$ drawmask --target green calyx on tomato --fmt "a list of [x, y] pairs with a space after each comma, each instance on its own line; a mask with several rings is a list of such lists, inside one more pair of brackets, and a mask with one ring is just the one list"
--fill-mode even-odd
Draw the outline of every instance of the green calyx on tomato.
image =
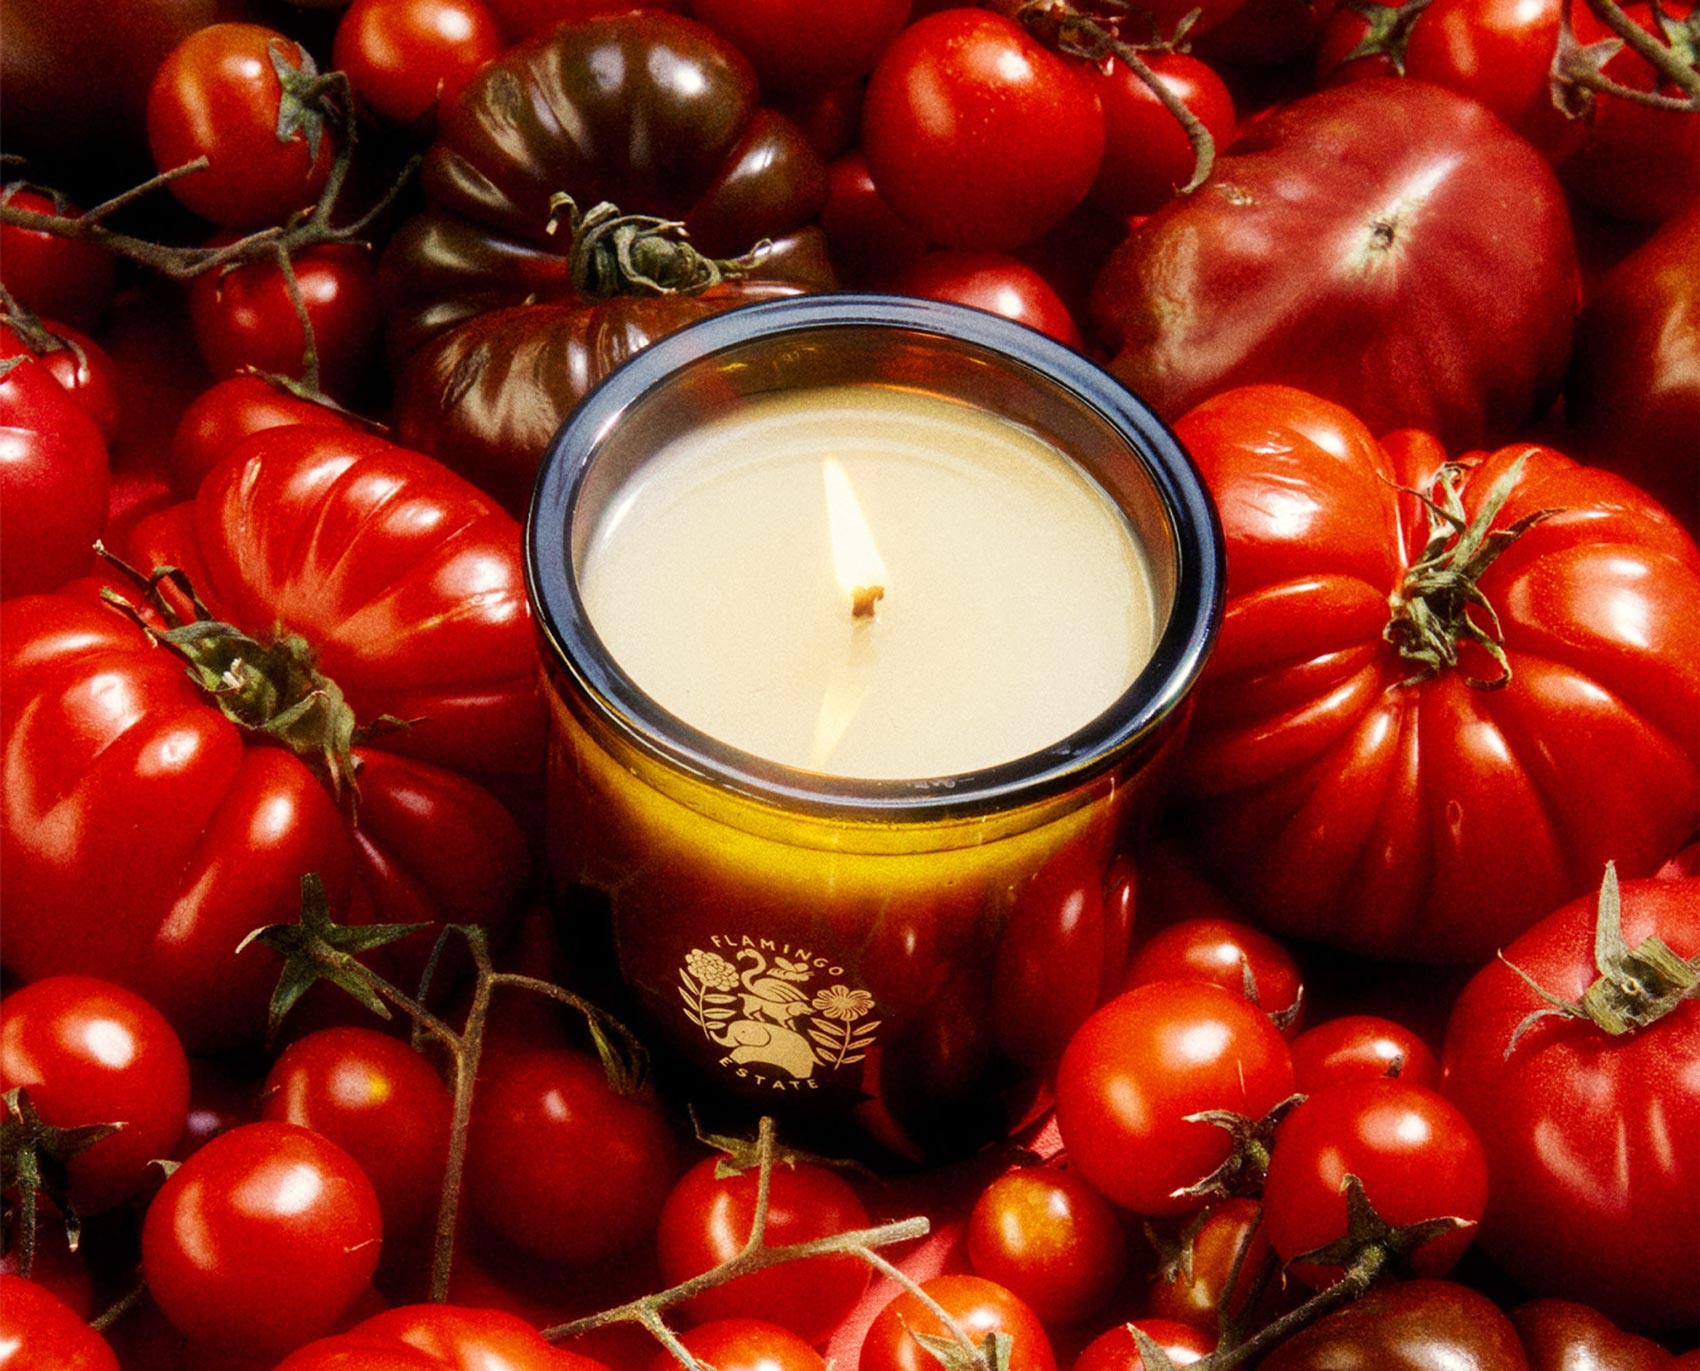
[[1287, 1266], [1303, 1264], [1342, 1268], [1346, 1280], [1363, 1290], [1385, 1272], [1401, 1270], [1413, 1253], [1435, 1239], [1474, 1225], [1476, 1221], [1446, 1215], [1404, 1224], [1394, 1224], [1381, 1216], [1367, 1197], [1362, 1179], [1349, 1172], [1342, 1183], [1346, 1207], [1346, 1232], [1339, 1238], [1289, 1259]]
[[1203, 1201], [1259, 1192], [1267, 1171], [1275, 1131], [1283, 1119], [1307, 1097], [1296, 1092], [1277, 1103], [1260, 1119], [1255, 1121], [1235, 1111], [1215, 1109], [1184, 1116], [1183, 1121], [1211, 1123], [1226, 1130], [1232, 1141], [1230, 1151], [1220, 1165], [1196, 1183], [1171, 1191], [1171, 1198], [1189, 1197]]
[[1611, 1036], [1622, 1036], [1660, 1021], [1686, 999], [1700, 998], [1700, 955], [1684, 960], [1654, 934], [1632, 948], [1626, 945], [1621, 924], [1621, 905], [1615, 863], [1607, 862], [1600, 889], [1594, 945], [1594, 962], [1600, 974], [1575, 1002], [1548, 991], [1527, 972], [1500, 954], [1500, 959], [1548, 1003], [1530, 1013], [1517, 1025], [1504, 1052], [1509, 1059], [1524, 1031], [1546, 1016], [1588, 1020]]
[[[1477, 587], [1481, 574], [1506, 548], [1530, 528], [1559, 511], [1548, 508], [1532, 511], [1505, 528], [1493, 528], [1493, 523], [1520, 478], [1527, 454], [1512, 464], [1489, 492], [1474, 521], [1468, 519], [1458, 492], [1468, 470], [1463, 463], [1447, 462], [1436, 472], [1431, 494], [1413, 490], [1428, 512], [1431, 537], [1389, 600], [1392, 615], [1382, 636], [1420, 669], [1408, 682], [1426, 680], [1457, 664], [1459, 638], [1477, 643], [1493, 658], [1501, 673], [1489, 679], [1465, 678], [1469, 685], [1483, 689], [1502, 689], [1511, 679], [1510, 666], [1501, 643], [1502, 633], [1498, 615]], [[1470, 616], [1471, 606], [1480, 607], [1488, 616], [1489, 626], [1484, 628]]]
[[0, 1095], [0, 1191], [17, 1196], [19, 1212], [18, 1274], [29, 1278], [33, 1267], [39, 1198], [45, 1195], [62, 1213], [66, 1235], [74, 1251], [81, 1227], [67, 1197], [66, 1162], [124, 1126], [117, 1122], [63, 1127], [53, 1125], [40, 1118], [26, 1090], [18, 1086]]
[[550, 197], [548, 231], [554, 233], [563, 221], [570, 232], [569, 271], [573, 289], [588, 302], [601, 302], [619, 295], [654, 295], [697, 294], [727, 281], [741, 278], [757, 265], [769, 246], [765, 239], [738, 258], [712, 259], [690, 244], [684, 222], [651, 215], [623, 213], [607, 200], [582, 213], [571, 195], [561, 192]]
[[[313, 647], [298, 634], [285, 633], [266, 645], [214, 617], [197, 596], [187, 575], [176, 567], [158, 567], [147, 576], [101, 550], [103, 555], [142, 588], [148, 602], [169, 627], [157, 628], [146, 611], [110, 588], [102, 588], [102, 598], [129, 616], [153, 641], [172, 650], [188, 665], [190, 677], [229, 720], [243, 730], [282, 745], [322, 776], [339, 799], [346, 791], [357, 801], [355, 743], [373, 727], [406, 727], [406, 722], [386, 715], [364, 730], [358, 725], [339, 685], [317, 669]], [[161, 585], [167, 582], [192, 607], [194, 618], [186, 620]]]

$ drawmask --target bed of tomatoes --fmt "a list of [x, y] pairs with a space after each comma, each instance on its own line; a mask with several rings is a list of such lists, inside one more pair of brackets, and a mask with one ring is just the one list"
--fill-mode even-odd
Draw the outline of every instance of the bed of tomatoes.
[[[678, 1363], [738, 1371], [1409, 1367], [1417, 1371], [1672, 1371], [1700, 1355], [1700, 17], [1679, 1], [1341, 0], [994, 0], [978, 7], [925, 0], [0, 0], [5, 187], [0, 193], [0, 1096], [0, 1367], [98, 1371], [658, 1371]], [[1100, 896], [1133, 908], [1126, 970], [1074, 1016], [1048, 1113], [972, 1156], [920, 1171], [879, 1156], [857, 1170], [786, 1148], [785, 1123], [710, 1134], [688, 1080], [646, 1072], [603, 946], [551, 909], [539, 793], [545, 730], [520, 528], [541, 447], [582, 395], [649, 340], [745, 303], [840, 288], [928, 296], [1003, 314], [1079, 349], [1149, 401], [1189, 447], [1217, 501], [1227, 555], [1227, 606], [1159, 830], [1131, 841]]]

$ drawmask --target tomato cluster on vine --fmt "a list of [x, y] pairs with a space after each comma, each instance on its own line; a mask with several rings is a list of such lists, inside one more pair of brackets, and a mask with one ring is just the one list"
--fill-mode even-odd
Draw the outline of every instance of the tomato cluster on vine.
[[[1700, 14], [1683, 2], [1371, 0], [938, 4], [937, 0], [194, 0], [7, 0], [0, 97], [7, 158], [0, 198], [0, 829], [1, 1365], [83, 1371], [442, 1371], [446, 1368], [1127, 1371], [1390, 1364], [1537, 1371], [1691, 1371], [1700, 1361], [1700, 621]], [[744, 1138], [697, 1122], [693, 1086], [649, 1062], [596, 940], [548, 911], [537, 652], [520, 533], [541, 450], [580, 398], [653, 339], [747, 303], [848, 288], [946, 300], [1007, 316], [1083, 352], [1150, 403], [1187, 446], [1217, 502], [1227, 559], [1227, 608], [1162, 815], [1096, 879], [1047, 869], [1007, 897], [1025, 909], [1115, 911], [1098, 1004], [1054, 1005], [1005, 978], [1057, 1062], [1042, 1111], [985, 1153], [931, 1171], [838, 1137], [877, 1168], [842, 1167], [765, 1119]]]

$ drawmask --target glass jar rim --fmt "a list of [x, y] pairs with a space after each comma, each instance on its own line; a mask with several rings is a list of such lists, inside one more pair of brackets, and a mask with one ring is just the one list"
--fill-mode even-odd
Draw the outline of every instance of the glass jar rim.
[[[698, 320], [649, 344], [616, 369], [571, 411], [545, 450], [525, 524], [525, 569], [532, 610], [547, 653], [566, 672], [599, 719], [647, 757], [682, 774], [761, 803], [834, 821], [945, 823], [1041, 802], [1090, 781], [1134, 754], [1182, 704], [1201, 671], [1219, 627], [1223, 600], [1223, 545], [1219, 519], [1202, 478], [1178, 439], [1141, 399], [1081, 353], [1012, 320], [963, 306], [905, 297], [845, 293], [799, 296], [742, 307]], [[1083, 407], [1127, 444], [1161, 503], [1175, 549], [1174, 594], [1150, 659], [1125, 690], [1084, 726], [1044, 750], [951, 776], [886, 779], [839, 776], [792, 767], [735, 748], [697, 729], [653, 701], [613, 659], [591, 624], [578, 585], [571, 534], [585, 484], [604, 439], [636, 405], [685, 370], [761, 343], [776, 346], [842, 330], [892, 330], [929, 345], [960, 347], [1022, 373]]]

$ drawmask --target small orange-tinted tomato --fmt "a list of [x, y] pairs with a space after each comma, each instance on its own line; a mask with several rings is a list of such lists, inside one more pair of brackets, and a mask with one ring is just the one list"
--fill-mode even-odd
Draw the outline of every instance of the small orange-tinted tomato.
[[[685, 1313], [695, 1321], [747, 1318], [777, 1324], [810, 1343], [822, 1341], [857, 1304], [869, 1283], [872, 1268], [854, 1255], [829, 1255], [781, 1264], [713, 1288], [687, 1303]], [[755, 1216], [760, 1171], [753, 1167], [722, 1176], [724, 1155], [700, 1160], [677, 1181], [660, 1212], [657, 1241], [661, 1275], [668, 1286], [680, 1283], [736, 1256], [747, 1245]], [[766, 1236], [768, 1245], [788, 1245], [867, 1226], [870, 1218], [859, 1196], [843, 1178], [826, 1166], [800, 1160], [776, 1165], [770, 1176]]]
[[1215, 918], [1188, 919], [1160, 930], [1136, 952], [1123, 985], [1126, 989], [1164, 979], [1201, 980], [1215, 983], [1252, 1001], [1275, 1021], [1287, 1037], [1295, 1034], [1302, 1003], [1302, 979], [1293, 956], [1277, 940], [1241, 921]]
[[[996, 1331], [1010, 1335], [1008, 1371], [1055, 1371], [1056, 1361], [1052, 1346], [1038, 1317], [1017, 1295], [998, 1283], [973, 1275], [943, 1275], [921, 1283], [921, 1287], [977, 1347]], [[939, 1336], [947, 1332], [935, 1314], [907, 1291], [894, 1298], [872, 1321], [862, 1344], [859, 1371], [933, 1371], [938, 1362], [911, 1333]]]
[[1120, 1223], [1108, 1202], [1076, 1173], [1051, 1167], [1014, 1169], [993, 1181], [979, 1196], [969, 1216], [967, 1240], [970, 1261], [977, 1274], [1013, 1290], [1045, 1323], [1074, 1323], [1101, 1308], [1118, 1287], [1127, 1269], [1126, 1243]]
[[[827, 1371], [821, 1354], [794, 1333], [782, 1327], [756, 1319], [738, 1317], [709, 1321], [682, 1334], [679, 1340], [699, 1363], [716, 1371]], [[665, 1349], [652, 1360], [649, 1371], [674, 1371], [680, 1363]]]
[[1216, 1337], [1198, 1328], [1161, 1318], [1146, 1318], [1115, 1326], [1087, 1346], [1073, 1364], [1072, 1371], [1151, 1371], [1132, 1330], [1137, 1329], [1152, 1341], [1167, 1357], [1172, 1366], [1181, 1367], [1197, 1362], [1216, 1348]]
[[1291, 1043], [1296, 1085], [1300, 1093], [1310, 1094], [1326, 1086], [1351, 1080], [1393, 1077], [1431, 1089], [1439, 1089], [1440, 1065], [1435, 1053], [1415, 1033], [1396, 1022], [1374, 1015], [1349, 1015], [1327, 1020], [1302, 1033]]
[[[1182, 1224], [1181, 1239], [1187, 1247], [1161, 1266], [1149, 1296], [1149, 1312], [1154, 1316], [1214, 1333], [1218, 1327], [1229, 1279], [1238, 1261], [1240, 1270], [1228, 1312], [1238, 1315], [1271, 1251], [1260, 1221], [1260, 1206], [1255, 1200], [1231, 1197], [1212, 1206], [1198, 1218]], [[1265, 1303], [1272, 1303], [1275, 1281], [1265, 1289]]]

